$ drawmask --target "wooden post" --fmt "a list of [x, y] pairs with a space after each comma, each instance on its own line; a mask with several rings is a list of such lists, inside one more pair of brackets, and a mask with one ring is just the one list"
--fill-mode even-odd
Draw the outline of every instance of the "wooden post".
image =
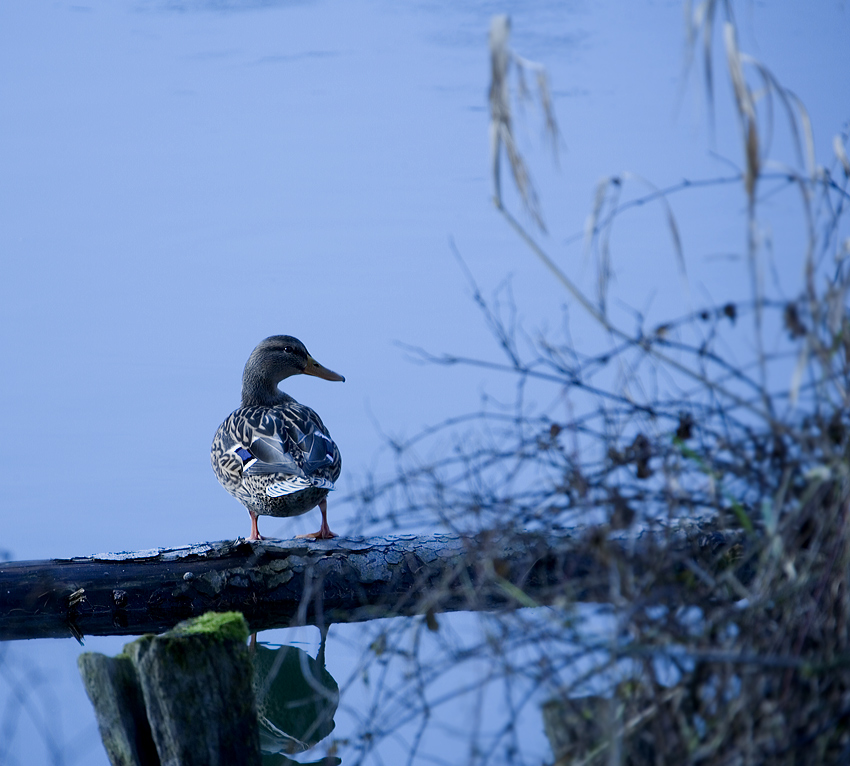
[[159, 636], [147, 635], [128, 645], [116, 659], [89, 652], [80, 656], [79, 667], [88, 694], [93, 704], [104, 744], [112, 766], [260, 766], [259, 730], [253, 687], [254, 675], [247, 645], [248, 625], [239, 613], [211, 614], [179, 624], [174, 630]]

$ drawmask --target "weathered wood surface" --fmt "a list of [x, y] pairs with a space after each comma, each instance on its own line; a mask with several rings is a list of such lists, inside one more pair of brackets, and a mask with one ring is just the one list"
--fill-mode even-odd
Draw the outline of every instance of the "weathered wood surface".
[[82, 653], [77, 661], [86, 690], [93, 704], [101, 735], [111, 764], [117, 766], [261, 766], [259, 728], [253, 685], [254, 670], [247, 645], [248, 627], [240, 613], [209, 616], [179, 625], [173, 631], [157, 636], [145, 636], [130, 644], [115, 658], [95, 653]]
[[93, 704], [102, 740], [111, 764], [119, 764], [123, 766], [150, 766], [159, 762], [155, 744], [145, 709], [144, 697], [139, 682], [137, 670], [130, 656], [108, 657], [101, 654], [85, 653], [78, 656], [78, 666], [89, 698]]
[[63, 560], [0, 563], [0, 640], [93, 635], [130, 635], [167, 630], [182, 620], [211, 611], [240, 611], [254, 631], [300, 624], [320, 625], [402, 615], [548, 604], [559, 598], [575, 601], [608, 601], [612, 554], [629, 557], [632, 566], [657, 568], [658, 557], [674, 550], [686, 551], [696, 566], [710, 572], [723, 551], [740, 542], [739, 536], [721, 533], [693, 522], [671, 529], [607, 535], [594, 528], [546, 537], [529, 533], [490, 533], [469, 537], [447, 535], [380, 537], [366, 539], [230, 541], [151, 551], [101, 555]]

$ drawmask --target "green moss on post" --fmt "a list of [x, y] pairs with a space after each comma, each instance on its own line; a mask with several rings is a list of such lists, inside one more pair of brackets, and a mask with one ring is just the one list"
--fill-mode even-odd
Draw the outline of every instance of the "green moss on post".
[[[173, 630], [159, 636], [146, 635], [128, 644], [116, 659], [89, 654], [102, 660], [81, 660], [80, 667], [100, 722], [103, 717], [101, 733], [112, 763], [116, 766], [132, 766], [137, 763], [162, 763], [171, 766], [261, 766], [256, 708], [252, 686], [253, 670], [247, 646], [248, 626], [240, 612], [212, 613], [178, 624]], [[101, 714], [104, 696], [99, 690], [101, 684], [87, 668], [103, 664], [102, 659], [131, 672], [131, 688], [107, 683], [111, 695], [120, 699], [142, 698], [145, 705], [132, 708], [132, 727], [114, 724], [121, 716]], [[143, 724], [149, 726], [148, 732], [155, 744], [158, 760], [124, 760], [120, 746], [111, 747], [113, 728], [124, 729], [143, 728]], [[133, 739], [128, 734], [117, 736], [119, 744]], [[89, 677], [93, 678], [92, 691], [89, 687]]]
[[216, 640], [243, 642], [248, 640], [249, 632], [247, 623], [240, 612], [231, 611], [221, 613], [209, 612], [199, 617], [181, 622], [164, 636], [175, 636], [208, 635]]
[[252, 684], [252, 666], [246, 643], [248, 627], [240, 613], [206, 614], [180, 624], [175, 629], [153, 639], [139, 651], [138, 671], [152, 733], [162, 762], [182, 766], [229, 766], [239, 764], [259, 766], [260, 758], [258, 727]]

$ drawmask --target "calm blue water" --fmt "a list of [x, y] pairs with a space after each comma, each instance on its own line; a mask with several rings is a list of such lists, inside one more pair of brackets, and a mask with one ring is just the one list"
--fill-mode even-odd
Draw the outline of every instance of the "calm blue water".
[[[500, 358], [448, 243], [452, 239], [486, 295], [509, 276], [522, 319], [529, 331], [558, 327], [567, 298], [518, 242], [492, 207], [487, 144], [487, 29], [492, 13], [510, 12], [517, 51], [548, 66], [562, 137], [558, 170], [553, 167], [533, 105], [518, 123], [550, 233], [541, 239], [568, 272], [592, 294], [596, 272], [574, 236], [582, 232], [599, 179], [628, 170], [659, 185], [727, 174], [740, 157], [725, 72], [718, 67], [716, 131], [711, 139], [699, 77], [682, 82], [683, 22], [680, 2], [588, 3], [206, 2], [69, 3], [60, 1], [0, 4], [0, 346], [4, 373], [0, 381], [0, 549], [14, 559], [37, 559], [176, 545], [248, 534], [248, 514], [218, 486], [207, 463], [211, 434], [238, 402], [242, 365], [258, 340], [276, 332], [298, 335], [318, 360], [347, 377], [344, 386], [297, 378], [286, 390], [319, 411], [345, 455], [343, 477], [330, 505], [331, 526], [340, 533], [356, 521], [342, 499], [371, 471], [390, 472], [384, 436], [411, 436], [425, 426], [477, 408], [482, 393], [510, 400], [511, 384], [482, 370], [418, 365], [398, 343], [469, 356]], [[683, 292], [662, 209], [647, 208], [623, 217], [614, 236], [617, 312], [635, 306], [653, 323], [697, 305], [749, 296], [745, 272], [743, 198], [707, 192], [675, 199], [691, 287]], [[0, 763], [106, 763], [75, 666], [76, 642], [48, 641], [0, 646]], [[832, 163], [831, 141], [848, 118], [849, 13], [841, 2], [790, 2], [740, 8], [742, 43], [804, 101], [811, 114], [819, 163]], [[774, 244], [771, 265], [787, 295], [796, 293], [802, 266], [801, 243], [783, 228], [795, 219], [790, 199], [767, 203], [765, 227]], [[350, 677], [377, 627], [333, 629], [328, 647], [328, 668], [339, 681]], [[373, 690], [362, 678], [345, 686], [335, 736], [349, 737]], [[422, 751], [456, 764], [465, 728], [434, 737]], [[527, 763], [548, 757], [535, 706], [527, 707]], [[264, 521], [264, 534], [287, 536], [315, 528], [317, 513], [305, 519]], [[788, 133], [778, 118], [771, 156], [791, 163]], [[315, 655], [317, 636], [277, 631], [272, 641], [298, 641]], [[570, 329], [578, 344], [596, 331], [575, 311]], [[90, 639], [85, 649], [116, 653], [123, 639]], [[465, 636], [471, 617], [445, 617], [446, 629]], [[403, 739], [386, 743], [385, 763], [407, 747]], [[471, 709], [469, 699], [450, 707], [449, 719]]]

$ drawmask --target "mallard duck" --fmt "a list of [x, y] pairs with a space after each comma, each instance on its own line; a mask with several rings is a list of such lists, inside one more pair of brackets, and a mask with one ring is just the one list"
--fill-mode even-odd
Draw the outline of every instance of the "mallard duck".
[[211, 447], [211, 463], [219, 482], [246, 507], [251, 518], [250, 540], [263, 540], [258, 530], [258, 515], [286, 517], [302, 514], [319, 505], [322, 521], [319, 531], [302, 537], [327, 540], [336, 536], [328, 527], [326, 497], [342, 470], [340, 452], [317, 414], [277, 388], [281, 381], [295, 374], [305, 374], [331, 381], [344, 381], [344, 377], [324, 367], [312, 358], [302, 342], [292, 336], [280, 335], [266, 338], [254, 349], [244, 368], [242, 387], [242, 406], [233, 412], [218, 428]]

